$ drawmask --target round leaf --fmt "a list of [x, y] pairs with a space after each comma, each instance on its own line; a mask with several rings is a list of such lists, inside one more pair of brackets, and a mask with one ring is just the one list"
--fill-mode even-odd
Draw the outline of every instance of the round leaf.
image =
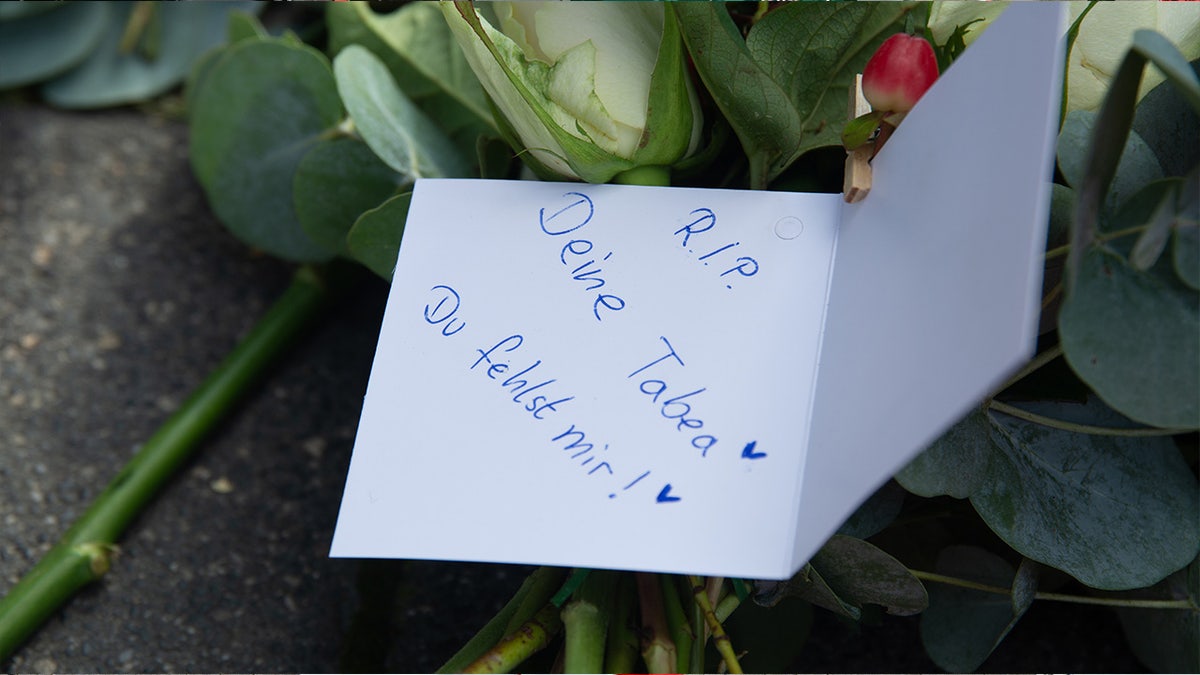
[[[1130, 131], [1121, 155], [1120, 161], [1106, 200], [1106, 209], [1110, 211], [1149, 183], [1163, 178], [1163, 172], [1153, 151], [1136, 132]], [[1098, 114], [1087, 111], [1076, 110], [1067, 115], [1058, 139], [1057, 150], [1058, 165], [1068, 183], [1077, 190], [1082, 183], [1088, 154], [1093, 142], [1106, 142], [1105, 139], [1095, 139], [1092, 132]]]
[[67, 108], [93, 108], [141, 101], [160, 94], [179, 83], [188, 73], [192, 64], [201, 54], [224, 41], [228, 14], [233, 11], [261, 11], [261, 4], [248, 2], [231, 3], [155, 3], [142, 6], [152, 8], [161, 34], [151, 58], [137, 50], [122, 52], [121, 41], [131, 14], [138, 2], [114, 3], [103, 38], [91, 57], [78, 68], [43, 86], [43, 95], [54, 105]]
[[401, 180], [400, 176], [383, 164], [369, 148], [360, 141], [348, 137], [319, 142], [307, 152], [297, 167], [293, 183], [296, 213], [304, 230], [312, 240], [327, 249], [343, 255], [349, 255], [346, 239], [348, 232], [362, 213], [378, 206], [394, 193]]
[[1077, 280], [1065, 301], [1058, 320], [1065, 355], [1073, 370], [1110, 406], [1137, 421], [1161, 427], [1192, 428], [1200, 425], [1200, 340], [1200, 299], [1196, 292], [1164, 276], [1135, 270], [1116, 253], [1097, 247], [1084, 256]]
[[351, 255], [357, 260], [384, 279], [390, 280], [396, 266], [399, 247], [411, 199], [413, 193], [404, 193], [391, 198], [378, 207], [363, 214], [351, 229], [347, 237], [347, 242]]
[[990, 456], [995, 447], [990, 438], [991, 425], [983, 409], [977, 409], [951, 428], [896, 475], [896, 480], [907, 490], [920, 496], [928, 497], [947, 495], [961, 499], [969, 497], [977, 488], [980, 482], [987, 479], [986, 470]]
[[[115, 9], [108, 3], [22, 3], [0, 3], [0, 9], [7, 10], [17, 16], [11, 17], [3, 16], [0, 24], [0, 89], [10, 88], [40, 81], [59, 74], [79, 64], [95, 49], [103, 34], [110, 14]], [[39, 7], [56, 10], [19, 14], [13, 10], [25, 7]]]
[[222, 57], [208, 67], [202, 85], [192, 98], [191, 162], [216, 214], [239, 238], [274, 255], [293, 260], [321, 260], [333, 253], [312, 241], [303, 230], [293, 208], [292, 183], [298, 164], [321, 135], [340, 121], [343, 112], [326, 58], [314, 49], [273, 40], [246, 40], [228, 48]]
[[[1200, 495], [1195, 478], [1172, 441], [1166, 437], [1139, 438], [1090, 435], [1048, 427], [997, 413], [989, 413], [998, 450], [992, 454], [988, 470], [971, 497], [972, 504], [991, 529], [1021, 554], [1064, 571], [1091, 587], [1109, 590], [1138, 588], [1153, 584], [1193, 560], [1200, 545]], [[1061, 403], [1022, 406], [1055, 419], [1092, 422], [1114, 416], [1095, 401], [1085, 406]], [[1117, 427], [1122, 423], [1101, 422], [1104, 426]]]
[[[950, 672], [972, 672], [981, 666], [1020, 616], [1014, 616], [1013, 605], [1008, 595], [988, 592], [944, 584], [931, 584], [929, 588], [929, 608], [921, 615], [920, 630], [922, 641], [929, 656], [941, 667]], [[936, 569], [938, 573], [997, 587], [1009, 587], [1014, 577], [1013, 568], [1002, 559], [982, 549], [966, 546], [951, 546], [939, 553]]]

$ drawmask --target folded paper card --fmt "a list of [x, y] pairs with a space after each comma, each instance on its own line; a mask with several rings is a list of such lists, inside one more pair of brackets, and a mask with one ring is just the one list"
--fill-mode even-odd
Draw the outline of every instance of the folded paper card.
[[331, 555], [509, 562], [779, 579], [792, 576], [863, 499], [1030, 356], [1036, 329], [1051, 164], [1060, 92], [1061, 8], [1033, 3], [1009, 8], [929, 91], [874, 161], [874, 187], [865, 201], [847, 206], [839, 195], [474, 180], [422, 180], [416, 185], [363, 410]]

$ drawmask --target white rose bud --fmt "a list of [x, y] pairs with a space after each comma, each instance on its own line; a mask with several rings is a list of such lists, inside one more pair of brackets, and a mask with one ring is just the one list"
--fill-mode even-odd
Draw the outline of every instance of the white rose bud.
[[440, 5], [467, 60], [495, 105], [529, 164], [545, 176], [601, 183], [637, 167], [668, 167], [693, 152], [698, 144], [701, 121], [698, 102], [688, 77], [681, 39], [673, 17], [659, 2], [489, 2], [498, 17], [498, 28], [482, 17], [470, 2], [444, 2]]

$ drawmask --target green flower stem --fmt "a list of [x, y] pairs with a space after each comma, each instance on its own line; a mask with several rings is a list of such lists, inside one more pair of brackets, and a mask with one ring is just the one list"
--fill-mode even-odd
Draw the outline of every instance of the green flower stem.
[[[1187, 599], [1169, 600], [1111, 598], [1069, 595], [1057, 593], [1039, 592], [1034, 595], [1034, 600], [1045, 600], [1114, 607], [1156, 609], [1200, 610], [1194, 603]], [[919, 579], [1000, 595], [1011, 595], [1011, 589], [983, 584], [960, 578], [917, 570], [909, 569], [910, 573]]]
[[654, 574], [646, 573], [635, 573], [641, 615], [642, 635], [642, 653], [648, 673], [678, 673], [676, 648], [670, 637], [670, 631], [666, 618], [661, 589]]
[[544, 648], [562, 627], [559, 609], [552, 604], [547, 604], [536, 614], [462, 670], [465, 673], [498, 673], [509, 672], [531, 656]]
[[1019, 408], [996, 400], [988, 402], [988, 407], [1002, 413], [1044, 426], [1083, 434], [1128, 437], [1140, 437], [1174, 435], [1191, 432], [1195, 429], [1173, 428], [1124, 428], [1104, 427], [1074, 423], [1045, 416], [1023, 410]]
[[507, 634], [534, 616], [538, 608], [545, 606], [554, 592], [562, 583], [565, 569], [553, 567], [540, 567], [529, 575], [508, 603], [472, 638], [436, 672], [441, 673], [450, 673], [461, 672], [470, 664], [479, 658]]
[[639, 166], [616, 175], [612, 180], [613, 183], [632, 185], [655, 186], [667, 186], [671, 184], [669, 167], [661, 166]]
[[[690, 602], [691, 612], [691, 630], [694, 637], [693, 641], [690, 661], [692, 665], [697, 667], [692, 669], [698, 672], [703, 670], [704, 658], [704, 650], [708, 636], [708, 631], [703, 610], [698, 603]], [[689, 578], [682, 575], [679, 579], [679, 588], [681, 596], [691, 591], [691, 583]]]
[[609, 570], [592, 570], [571, 601], [563, 609], [561, 616], [564, 628], [564, 673], [594, 673], [603, 672], [606, 641], [612, 601], [617, 579], [617, 573]]
[[729, 639], [715, 614], [704, 583], [698, 576], [690, 576], [695, 600], [704, 613], [705, 620], [711, 632], [715, 647], [722, 657], [728, 672], [735, 674], [743, 673], [742, 669]]
[[[1119, 230], [1097, 234], [1093, 240], [1097, 243], [1104, 243], [1143, 232], [1150, 227], [1146, 224], [1133, 226]], [[1067, 243], [1046, 251], [1043, 259], [1048, 260], [1068, 254], [1071, 249], [1071, 244]]]
[[741, 599], [735, 594], [730, 594], [720, 600], [714, 609], [714, 613], [719, 621], [724, 622], [741, 603]]
[[[7, 659], [16, 648], [79, 589], [107, 573], [118, 537], [187, 458], [203, 437], [213, 428], [285, 349], [319, 315], [342, 284], [341, 275], [327, 279], [312, 268], [300, 268], [289, 288], [240, 344], [226, 358], [144, 445], [51, 551], [0, 600], [0, 663]], [[328, 282], [337, 281], [336, 289]]]
[[632, 574], [624, 573], [618, 578], [611, 618], [609, 624], [604, 667], [601, 672], [614, 673], [631, 673], [638, 667], [638, 642], [634, 614], [635, 593]]
[[675, 645], [677, 658], [676, 668], [678, 672], [687, 673], [697, 669], [691, 658], [694, 638], [673, 577], [665, 574], [658, 574], [658, 578], [662, 593], [664, 612], [672, 641]]

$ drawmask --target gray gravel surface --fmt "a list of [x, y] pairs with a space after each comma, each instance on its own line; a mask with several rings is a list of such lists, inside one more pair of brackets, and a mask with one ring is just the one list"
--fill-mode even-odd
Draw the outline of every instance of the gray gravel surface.
[[[291, 267], [254, 253], [226, 233], [211, 214], [187, 164], [186, 125], [130, 110], [71, 114], [11, 102], [0, 106], [0, 520], [0, 592], [4, 592], [52, 545], [152, 432], [252, 326], [290, 281]], [[425, 671], [435, 668], [504, 602], [525, 574], [502, 566], [330, 560], [327, 555], [387, 288], [375, 281], [334, 311], [319, 330], [297, 347], [185, 467], [120, 542], [120, 554], [110, 574], [78, 596], [0, 670], [29, 671], [325, 671], [356, 668]], [[359, 578], [370, 579], [366, 604], [357, 588]]]

